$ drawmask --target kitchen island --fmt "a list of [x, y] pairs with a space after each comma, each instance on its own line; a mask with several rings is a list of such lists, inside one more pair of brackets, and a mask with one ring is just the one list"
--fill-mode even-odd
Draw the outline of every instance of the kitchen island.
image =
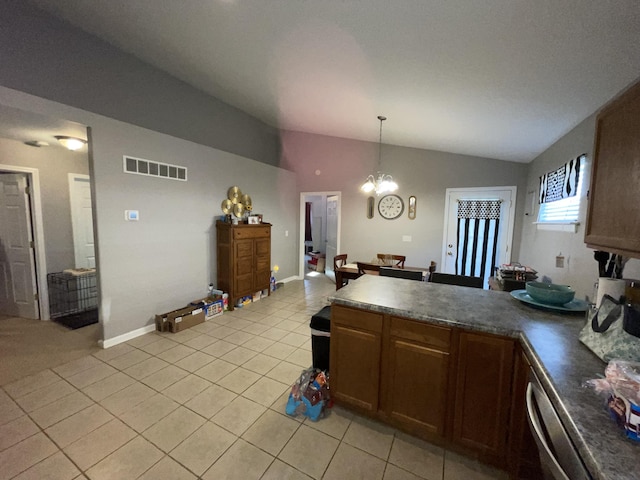
[[[493, 291], [365, 275], [329, 297], [329, 301], [340, 309], [356, 309], [384, 320], [405, 319], [409, 322], [473, 333], [494, 335], [512, 340], [521, 347], [560, 416], [564, 426], [594, 479], [636, 479], [640, 459], [640, 445], [626, 439], [605, 410], [603, 399], [593, 391], [582, 386], [585, 380], [602, 376], [606, 365], [578, 341], [578, 333], [585, 323], [584, 315], [566, 315], [533, 308], [514, 299], [507, 292]], [[334, 326], [332, 322], [332, 370], [340, 371], [340, 365], [334, 365]], [[391, 349], [383, 344], [379, 349], [382, 355]], [[368, 340], [366, 328], [363, 324], [363, 339]], [[417, 384], [421, 372], [413, 372]], [[381, 337], [385, 327], [380, 326]], [[430, 347], [429, 352], [438, 350]]]

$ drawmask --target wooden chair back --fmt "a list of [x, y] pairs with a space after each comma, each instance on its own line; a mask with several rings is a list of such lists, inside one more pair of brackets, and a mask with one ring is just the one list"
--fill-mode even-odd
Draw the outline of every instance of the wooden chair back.
[[333, 259], [334, 265], [334, 271], [338, 268], [344, 266], [347, 262], [347, 254], [341, 254], [334, 256], [334, 261]]
[[407, 270], [396, 268], [381, 266], [379, 271], [381, 276], [385, 276], [390, 277], [407, 279], [412, 280], [422, 281], [422, 277], [423, 275], [422, 271], [412, 270]]
[[359, 274], [363, 275], [364, 274], [372, 272], [379, 272], [380, 270], [380, 265], [378, 264], [374, 264], [362, 262], [357, 262], [358, 270]]
[[384, 264], [389, 265], [395, 266], [400, 268], [404, 268], [405, 261], [407, 257], [402, 255], [388, 254], [384, 254], [378, 253], [377, 258], [385, 262], [391, 262]]
[[432, 272], [430, 276], [430, 282], [437, 283], [462, 286], [477, 288], [483, 288], [483, 279], [480, 277], [476, 277], [459, 275], [449, 274], [437, 272]]

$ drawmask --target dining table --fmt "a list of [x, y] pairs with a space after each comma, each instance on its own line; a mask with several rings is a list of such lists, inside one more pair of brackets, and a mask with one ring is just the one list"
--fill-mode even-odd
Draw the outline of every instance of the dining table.
[[[338, 290], [344, 286], [344, 281], [347, 280], [358, 279], [361, 275], [358, 270], [357, 263], [349, 263], [335, 269], [336, 290]], [[423, 279], [428, 278], [429, 272], [429, 267], [424, 267], [406, 266], [402, 268], [398, 266], [385, 264], [381, 266], [412, 271], [419, 271], [423, 272]], [[379, 275], [379, 272], [375, 271], [371, 271], [366, 274]]]

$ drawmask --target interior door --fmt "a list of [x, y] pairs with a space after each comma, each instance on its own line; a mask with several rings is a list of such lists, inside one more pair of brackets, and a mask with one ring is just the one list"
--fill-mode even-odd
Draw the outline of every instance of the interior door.
[[91, 195], [90, 176], [70, 173], [69, 177], [70, 197], [75, 258], [75, 268], [95, 268], [95, 252], [93, 228], [92, 202]]
[[336, 254], [337, 256], [338, 232], [339, 202], [339, 195], [331, 195], [327, 197], [327, 213], [326, 217], [327, 221], [327, 240], [325, 252], [325, 272], [333, 274], [333, 260]]
[[[498, 266], [503, 263], [509, 263], [514, 228], [516, 187], [481, 187], [475, 188], [446, 189], [445, 220], [442, 265], [442, 271], [446, 273], [484, 277], [484, 289], [488, 288], [488, 279], [493, 273], [492, 267]], [[463, 223], [459, 223], [459, 203], [464, 200], [493, 201], [499, 201], [499, 216], [493, 224], [482, 220]], [[464, 263], [464, 269], [460, 264]], [[460, 260], [464, 257], [464, 262]]]
[[28, 181], [26, 173], [0, 173], [0, 313], [8, 315], [32, 319], [39, 319], [38, 303], [35, 294], [37, 290], [33, 237], [29, 196], [27, 192]]

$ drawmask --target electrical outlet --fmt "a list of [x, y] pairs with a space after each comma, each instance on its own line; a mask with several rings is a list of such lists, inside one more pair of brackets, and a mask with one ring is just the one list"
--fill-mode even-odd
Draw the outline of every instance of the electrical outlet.
[[412, 236], [408, 235], [403, 235], [402, 237], [402, 241], [405, 242], [411, 242], [412, 240]]
[[556, 256], [556, 268], [564, 268], [565, 258], [564, 256], [560, 255], [558, 256]]

